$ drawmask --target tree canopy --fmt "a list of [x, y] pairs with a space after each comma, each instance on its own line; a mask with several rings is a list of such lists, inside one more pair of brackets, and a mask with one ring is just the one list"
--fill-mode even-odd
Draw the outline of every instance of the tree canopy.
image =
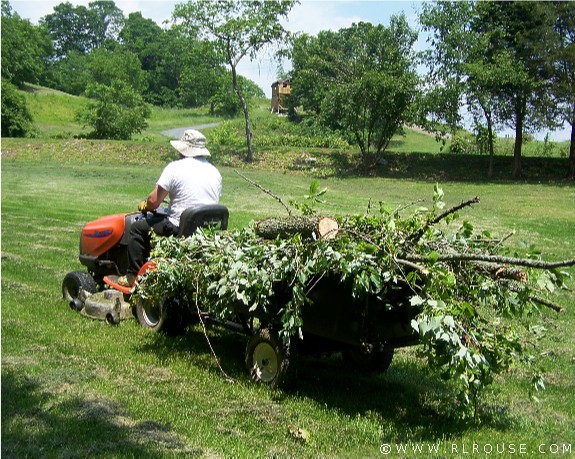
[[1, 13], [1, 47], [2, 51], [1, 68], [1, 76], [19, 87], [25, 82], [37, 83], [43, 82], [48, 62], [53, 52], [53, 47], [46, 29], [32, 25], [29, 21], [21, 18], [13, 11], [8, 1], [2, 0]]
[[[491, 154], [493, 150], [494, 129], [497, 125], [513, 128], [515, 132], [514, 157], [512, 175], [519, 178], [522, 173], [521, 157], [524, 134], [546, 127], [555, 127], [556, 107], [552, 100], [549, 68], [553, 54], [548, 52], [558, 46], [553, 29], [554, 18], [562, 16], [553, 2], [438, 2], [424, 5], [420, 19], [425, 30], [431, 32], [430, 45], [426, 57], [429, 73], [430, 89], [428, 103], [429, 110], [454, 129], [461, 121], [461, 102], [465, 98], [468, 111], [473, 114], [476, 129], [487, 126]], [[449, 103], [437, 103], [438, 95]]]
[[292, 74], [293, 97], [292, 104], [299, 105], [318, 116], [322, 124], [330, 128], [342, 131], [359, 147], [365, 165], [370, 165], [380, 153], [384, 151], [392, 137], [408, 119], [410, 108], [415, 96], [419, 82], [414, 65], [416, 57], [412, 47], [418, 35], [408, 26], [405, 16], [392, 17], [390, 27], [360, 22], [337, 32], [323, 31], [316, 37], [303, 35], [295, 39], [292, 54], [293, 69]]

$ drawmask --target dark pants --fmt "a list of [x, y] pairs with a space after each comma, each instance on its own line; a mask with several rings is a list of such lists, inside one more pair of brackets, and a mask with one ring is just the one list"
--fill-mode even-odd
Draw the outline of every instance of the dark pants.
[[151, 229], [156, 234], [160, 236], [166, 236], [177, 235], [179, 229], [171, 223], [166, 216], [153, 215], [133, 223], [130, 229], [130, 240], [128, 244], [128, 263], [127, 273], [136, 275], [143, 264], [146, 262], [151, 250]]

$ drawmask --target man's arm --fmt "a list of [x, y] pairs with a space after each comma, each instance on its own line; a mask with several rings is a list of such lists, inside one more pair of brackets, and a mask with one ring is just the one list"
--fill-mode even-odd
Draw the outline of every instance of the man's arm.
[[148, 196], [146, 202], [146, 209], [151, 211], [156, 209], [165, 199], [168, 193], [168, 191], [164, 189], [160, 186], [156, 185], [154, 189]]

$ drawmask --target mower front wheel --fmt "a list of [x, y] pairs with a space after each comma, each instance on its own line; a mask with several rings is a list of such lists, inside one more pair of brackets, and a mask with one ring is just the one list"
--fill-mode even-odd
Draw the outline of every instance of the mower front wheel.
[[64, 279], [62, 285], [62, 291], [63, 299], [69, 302], [71, 302], [78, 299], [79, 293], [81, 289], [91, 294], [96, 293], [98, 289], [96, 282], [90, 274], [84, 271], [75, 271], [67, 274]]

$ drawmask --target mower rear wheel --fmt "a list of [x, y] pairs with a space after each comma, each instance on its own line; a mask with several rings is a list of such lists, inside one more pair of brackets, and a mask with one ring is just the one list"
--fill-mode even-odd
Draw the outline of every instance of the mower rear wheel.
[[287, 388], [293, 384], [297, 373], [296, 352], [295, 347], [285, 343], [281, 340], [276, 332], [268, 328], [262, 328], [250, 338], [246, 350], [245, 360], [247, 368], [253, 381], [276, 388]]
[[91, 294], [98, 292], [98, 287], [95, 281], [91, 275], [84, 271], [75, 271], [67, 274], [64, 279], [62, 285], [62, 291], [63, 299], [70, 302], [78, 298], [80, 290], [81, 289]]
[[182, 334], [188, 325], [180, 313], [179, 315], [176, 309], [179, 305], [173, 304], [174, 300], [167, 298], [163, 298], [158, 302], [142, 297], [138, 297], [136, 301], [136, 316], [140, 325], [154, 332], [160, 333], [164, 333], [170, 336], [176, 336]]

